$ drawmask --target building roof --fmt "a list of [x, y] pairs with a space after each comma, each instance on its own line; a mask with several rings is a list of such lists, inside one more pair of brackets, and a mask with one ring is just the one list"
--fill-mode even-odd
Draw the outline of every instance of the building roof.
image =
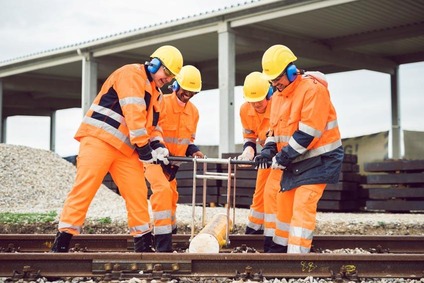
[[98, 64], [98, 80], [100, 85], [113, 70], [125, 64], [137, 62], [143, 63], [156, 48], [164, 44], [170, 44], [179, 48], [184, 56], [184, 63], [195, 65], [202, 71], [203, 81], [203, 90], [218, 88], [219, 70], [219, 52], [228, 52], [220, 49], [219, 41], [224, 31], [231, 31], [235, 39], [235, 85], [242, 85], [245, 76], [252, 71], [261, 70], [260, 62], [264, 51], [273, 44], [284, 44], [290, 47], [298, 58], [296, 65], [305, 70], [318, 70], [327, 74], [355, 70], [365, 69], [395, 75], [400, 64], [424, 61], [424, 1], [408, 0], [329, 0], [323, 1], [301, 0], [263, 0], [247, 2], [217, 10], [177, 19], [132, 30], [6, 61], [0, 62], [0, 76], [3, 82], [3, 118], [14, 115], [47, 115], [56, 110], [81, 106], [81, 83], [83, 58], [89, 54]]

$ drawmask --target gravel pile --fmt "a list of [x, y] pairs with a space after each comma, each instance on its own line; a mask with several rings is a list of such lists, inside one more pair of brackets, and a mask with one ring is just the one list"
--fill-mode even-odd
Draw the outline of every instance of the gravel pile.
[[[55, 212], [59, 215], [67, 194], [72, 186], [76, 172], [76, 168], [58, 155], [50, 151], [15, 145], [0, 144], [0, 213], [8, 212], [19, 213], [35, 212], [42, 213]], [[317, 216], [317, 225], [316, 234], [330, 235], [335, 234], [347, 235], [352, 234], [364, 235], [368, 234], [381, 235], [424, 235], [424, 215], [420, 213], [404, 213], [400, 214], [378, 213], [335, 213], [319, 212]], [[88, 211], [86, 225], [92, 225], [102, 219], [109, 218], [113, 221], [109, 226], [103, 222], [101, 229], [93, 232], [102, 233], [109, 233], [126, 232], [126, 211], [124, 202], [121, 197], [102, 185], [94, 199]], [[177, 211], [179, 232], [191, 232], [192, 205], [179, 205]], [[235, 213], [235, 224], [234, 233], [243, 233], [249, 209], [236, 208]], [[0, 233], [14, 232], [29, 233], [33, 228], [32, 233], [54, 232], [57, 226], [53, 223], [42, 229], [39, 226], [17, 231], [6, 227]], [[228, 209], [220, 207], [211, 208], [207, 207], [205, 215], [206, 222], [218, 213], [226, 213]], [[201, 230], [202, 207], [195, 207], [195, 231]], [[231, 218], [234, 212], [230, 209]]]
[[[65, 199], [72, 186], [76, 173], [76, 167], [58, 155], [50, 151], [15, 145], [0, 144], [0, 189], [1, 193], [0, 204], [0, 212], [4, 212], [23, 213], [27, 212], [40, 213], [45, 213], [53, 211], [60, 213]], [[126, 214], [123, 199], [114, 193], [102, 184], [88, 212], [87, 217], [92, 218], [110, 217], [114, 218], [118, 215], [123, 215], [123, 220]]]

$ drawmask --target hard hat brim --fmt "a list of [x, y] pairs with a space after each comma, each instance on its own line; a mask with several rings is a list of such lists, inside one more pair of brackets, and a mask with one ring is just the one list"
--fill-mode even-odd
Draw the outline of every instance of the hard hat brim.
[[266, 80], [271, 81], [278, 77], [281, 73], [275, 74], [270, 75], [263, 72], [262, 73], [263, 76]]
[[262, 96], [264, 97], [254, 98], [246, 98], [248, 97], [244, 96], [245, 101], [250, 102], [259, 102], [265, 99], [266, 97], [266, 95]]

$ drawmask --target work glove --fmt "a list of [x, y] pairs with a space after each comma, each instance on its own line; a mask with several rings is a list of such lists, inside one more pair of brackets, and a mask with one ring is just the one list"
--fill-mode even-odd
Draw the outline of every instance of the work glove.
[[268, 163], [272, 162], [272, 158], [277, 152], [277, 146], [275, 142], [271, 141], [266, 143], [261, 151], [261, 154], [255, 157], [254, 162], [255, 160], [255, 169], [265, 169], [269, 167]]
[[254, 159], [255, 165], [255, 169], [265, 169], [269, 167], [268, 164], [268, 163], [270, 160], [266, 157], [261, 155], [257, 155]]
[[253, 160], [254, 156], [254, 150], [251, 146], [247, 146], [244, 150], [242, 154], [238, 156], [237, 160], [249, 161]]
[[272, 163], [271, 168], [273, 169], [277, 169], [284, 170], [286, 167], [278, 163], [276, 156], [275, 155], [272, 159]]
[[285, 148], [282, 149], [282, 150], [278, 152], [275, 156], [275, 160], [276, 162], [277, 163], [285, 168], [291, 163], [291, 160], [285, 150]]
[[[252, 161], [254, 157], [254, 149], [250, 146], [246, 146], [242, 154], [237, 157], [237, 160], [244, 161]], [[237, 166], [242, 167], [249, 167], [252, 165], [244, 164], [240, 164]]]
[[169, 156], [169, 152], [167, 148], [166, 148], [164, 144], [157, 140], [150, 142], [150, 145], [153, 150], [156, 154], [156, 157], [159, 162], [164, 164], [167, 165], [169, 164], [169, 160], [166, 158]]
[[169, 155], [169, 150], [167, 148], [163, 147], [159, 147], [153, 150], [156, 154], [157, 156], [156, 158], [164, 164], [167, 165], [169, 164], [169, 160], [167, 158]]
[[153, 150], [152, 149], [149, 143], [141, 147], [138, 147], [136, 148], [139, 156], [139, 160], [143, 162], [143, 163], [152, 164], [156, 163], [157, 159], [157, 153]]

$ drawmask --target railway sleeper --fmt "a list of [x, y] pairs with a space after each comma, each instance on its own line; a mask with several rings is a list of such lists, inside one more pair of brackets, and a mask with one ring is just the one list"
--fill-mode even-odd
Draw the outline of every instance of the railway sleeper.
[[22, 271], [13, 270], [13, 273], [11, 277], [11, 279], [14, 283], [15, 282], [19, 280], [32, 281], [38, 280], [36, 279], [41, 278], [41, 270], [36, 270], [27, 265], [25, 265], [22, 269]]
[[166, 262], [162, 261], [158, 262], [126, 261], [118, 261], [114, 262], [102, 260], [93, 260], [92, 271], [93, 275], [105, 277], [107, 279], [126, 279], [134, 277], [151, 280], [164, 280], [176, 276], [188, 275], [192, 274], [191, 261]]

